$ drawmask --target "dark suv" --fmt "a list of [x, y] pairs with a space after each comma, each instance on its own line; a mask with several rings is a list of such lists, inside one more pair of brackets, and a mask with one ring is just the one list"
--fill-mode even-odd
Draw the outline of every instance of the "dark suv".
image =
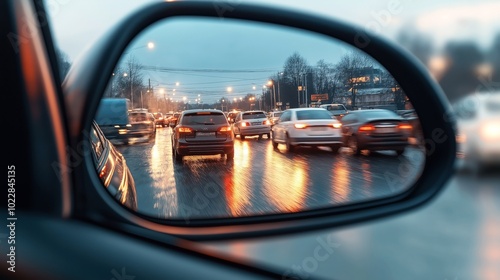
[[173, 129], [172, 138], [172, 151], [174, 159], [178, 162], [182, 162], [183, 156], [190, 155], [215, 155], [217, 154], [226, 155], [228, 159], [233, 159], [234, 155], [234, 135], [225, 115], [221, 110], [213, 110], [193, 109], [193, 110], [184, 110], [179, 118], [178, 125]]

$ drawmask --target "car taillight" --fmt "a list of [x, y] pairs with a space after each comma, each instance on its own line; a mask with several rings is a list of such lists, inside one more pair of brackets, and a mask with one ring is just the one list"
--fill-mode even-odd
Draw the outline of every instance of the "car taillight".
[[108, 158], [108, 159], [105, 164], [101, 170], [99, 174], [99, 177], [104, 185], [104, 186], [108, 186], [111, 180], [111, 175], [113, 174], [115, 166], [115, 164], [112, 158]]
[[372, 125], [364, 125], [359, 128], [359, 132], [371, 132], [375, 131], [375, 127]]
[[193, 129], [188, 127], [179, 127], [178, 130], [179, 133], [193, 133]]
[[412, 125], [408, 124], [406, 124], [402, 123], [404, 124], [399, 124], [398, 127], [398, 129], [403, 130], [411, 130], [413, 128]]
[[240, 125], [243, 127], [245, 127], [250, 126], [250, 123], [248, 122], [244, 122]]
[[335, 123], [331, 125], [333, 126], [333, 128], [339, 129], [343, 126], [342, 125], [341, 123]]
[[219, 128], [219, 132], [230, 132], [231, 131], [231, 127], [226, 126], [224, 127]]
[[271, 121], [269, 120], [267, 120], [263, 122], [263, 125], [271, 125]]
[[300, 124], [295, 124], [294, 127], [298, 129], [303, 129], [307, 127], [307, 125], [306, 124], [302, 124], [298, 123]]

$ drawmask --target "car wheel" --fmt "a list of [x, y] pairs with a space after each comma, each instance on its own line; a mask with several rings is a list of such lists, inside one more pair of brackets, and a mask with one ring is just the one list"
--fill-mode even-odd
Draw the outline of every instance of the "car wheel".
[[286, 138], [286, 148], [288, 152], [293, 152], [295, 148], [295, 146], [291, 144], [291, 140], [288, 135], [287, 133]]
[[348, 147], [352, 150], [354, 155], [360, 155], [361, 153], [361, 148], [360, 150], [359, 145], [357, 137], [354, 135], [350, 137], [349, 138], [348, 143]]
[[271, 134], [273, 135], [272, 138], [272, 145], [275, 150], [276, 148], [277, 150], [278, 146], [279, 143], [275, 141], [275, 139], [274, 132]]
[[394, 151], [396, 152], [398, 156], [400, 156], [404, 153], [405, 149], [403, 147], [402, 149], [398, 149]]
[[333, 153], [339, 153], [340, 146], [338, 145], [331, 145], [330, 147]]
[[240, 139], [243, 140], [245, 140], [245, 136], [244, 135], [240, 135]]
[[165, 124], [160, 125], [163, 127], [165, 127]]
[[272, 138], [270, 137], [270, 133], [267, 133], [266, 135], [267, 139], [268, 139]]
[[180, 163], [182, 162], [183, 158], [183, 156], [179, 154], [178, 153], [174, 147], [173, 149], [173, 155], [175, 162]]
[[234, 150], [226, 154], [226, 158], [229, 160], [235, 159], [234, 158]]

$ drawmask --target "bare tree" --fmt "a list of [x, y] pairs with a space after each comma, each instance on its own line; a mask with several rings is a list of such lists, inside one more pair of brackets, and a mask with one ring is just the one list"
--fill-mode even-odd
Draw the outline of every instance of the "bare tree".
[[285, 62], [283, 74], [284, 79], [286, 82], [297, 86], [301, 84], [301, 75], [306, 74], [309, 68], [306, 59], [302, 57], [299, 53], [295, 52], [290, 57], [289, 56]]
[[138, 62], [134, 57], [130, 56], [124, 64], [123, 66], [117, 68], [115, 73], [116, 85], [116, 91], [112, 94], [116, 97], [123, 97], [131, 99], [132, 105], [134, 107], [138, 107], [133, 104], [140, 104], [140, 97], [141, 91], [145, 91], [145, 87], [143, 82], [144, 78], [143, 73], [143, 65]]
[[351, 92], [351, 98], [352, 102], [351, 106], [354, 108], [356, 106], [356, 102], [357, 86], [359, 83], [358, 79], [360, 76], [361, 71], [363, 71], [368, 68], [373, 68], [376, 63], [371, 57], [365, 54], [358, 51], [353, 50], [348, 53], [341, 58], [339, 62], [335, 65], [336, 71], [335, 77], [337, 80], [337, 82], [347, 88], [347, 90]]
[[423, 63], [427, 65], [430, 59], [434, 52], [434, 45], [431, 38], [428, 36], [419, 32], [415, 31], [413, 27], [412, 28], [413, 23], [408, 22], [403, 26], [397, 35], [397, 42], [409, 51]]
[[321, 94], [328, 93], [326, 94], [331, 94], [333, 89], [335, 88], [335, 74], [334, 65], [330, 63], [324, 62], [326, 61], [322, 59], [317, 62], [316, 67], [313, 72], [314, 74], [314, 89], [316, 93]]
[[[299, 53], [295, 52], [285, 61], [283, 73], [283, 78], [284, 82], [297, 90], [297, 106], [298, 108], [303, 101], [301, 101], [302, 98], [306, 99], [306, 95], [307, 90], [304, 88], [301, 90], [298, 89], [299, 85], [305, 86], [305, 83], [307, 83], [306, 75], [312, 71], [306, 60]], [[300, 96], [302, 92], [302, 97]], [[281, 98], [285, 99], [284, 97]]]

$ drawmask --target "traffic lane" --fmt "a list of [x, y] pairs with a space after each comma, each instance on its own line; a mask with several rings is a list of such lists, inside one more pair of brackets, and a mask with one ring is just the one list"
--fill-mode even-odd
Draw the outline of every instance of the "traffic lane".
[[422, 152], [410, 147], [404, 156], [398, 157], [392, 152], [373, 153], [369, 155], [353, 156], [345, 149], [339, 154], [335, 154], [326, 148], [297, 148], [296, 152], [289, 153], [281, 146], [274, 150], [269, 139], [248, 138], [242, 142], [239, 138], [235, 141], [235, 155], [233, 161], [228, 161], [222, 156], [187, 156], [181, 164], [173, 163], [170, 136], [171, 130], [167, 128], [157, 130], [155, 143], [140, 142], [118, 147], [125, 157], [136, 182], [139, 212], [157, 217], [179, 218], [187, 221], [194, 218], [243, 216], [274, 213], [293, 212], [380, 197], [400, 192], [419, 174], [424, 158]]
[[246, 260], [250, 264], [263, 264], [267, 267], [271, 266], [282, 272], [284, 279], [308, 279], [318, 277], [328, 279], [476, 279], [495, 280], [500, 279], [500, 211], [500, 175], [492, 172], [480, 176], [463, 173], [455, 175], [437, 197], [424, 207], [383, 219], [336, 228], [320, 230], [301, 234], [257, 239], [214, 242], [205, 242], [206, 248], [229, 256]]

